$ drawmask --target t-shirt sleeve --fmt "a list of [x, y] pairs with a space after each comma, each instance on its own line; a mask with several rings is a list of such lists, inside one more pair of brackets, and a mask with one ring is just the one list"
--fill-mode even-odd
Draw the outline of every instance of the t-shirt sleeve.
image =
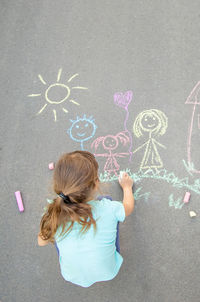
[[122, 203], [118, 201], [111, 201], [111, 204], [113, 212], [117, 220], [118, 221], [123, 222], [125, 219], [125, 211], [123, 203]]

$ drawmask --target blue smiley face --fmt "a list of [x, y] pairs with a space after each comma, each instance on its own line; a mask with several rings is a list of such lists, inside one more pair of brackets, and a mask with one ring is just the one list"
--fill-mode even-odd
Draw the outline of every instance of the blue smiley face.
[[76, 131], [76, 135], [79, 137], [85, 137], [86, 133], [87, 133], [87, 129], [89, 125], [88, 122], [80, 122], [75, 125]]
[[93, 121], [85, 119], [78, 119], [80, 120], [76, 120], [72, 125], [69, 133], [71, 138], [76, 141], [82, 142], [87, 140], [94, 136], [96, 130], [96, 126]]

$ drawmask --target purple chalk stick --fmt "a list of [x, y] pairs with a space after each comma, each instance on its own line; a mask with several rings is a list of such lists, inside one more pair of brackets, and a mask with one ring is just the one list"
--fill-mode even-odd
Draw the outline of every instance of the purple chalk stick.
[[18, 206], [20, 212], [23, 212], [24, 210], [24, 208], [21, 195], [20, 191], [16, 191], [15, 194]]

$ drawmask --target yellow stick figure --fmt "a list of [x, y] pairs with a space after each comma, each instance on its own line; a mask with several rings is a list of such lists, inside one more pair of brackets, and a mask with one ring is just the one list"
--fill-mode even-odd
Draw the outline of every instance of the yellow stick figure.
[[156, 109], [149, 109], [151, 110], [146, 110], [142, 112], [137, 116], [133, 126], [133, 132], [137, 138], [144, 135], [144, 131], [148, 133], [149, 137], [148, 141], [133, 151], [133, 155], [135, 153], [144, 147], [146, 147], [142, 161], [140, 165], [140, 170], [146, 170], [151, 169], [156, 171], [154, 172], [158, 172], [158, 168], [163, 168], [163, 163], [158, 152], [157, 146], [161, 147], [166, 149], [166, 147], [155, 140], [153, 137], [160, 136], [165, 133], [168, 126], [168, 120], [166, 116], [163, 112]]

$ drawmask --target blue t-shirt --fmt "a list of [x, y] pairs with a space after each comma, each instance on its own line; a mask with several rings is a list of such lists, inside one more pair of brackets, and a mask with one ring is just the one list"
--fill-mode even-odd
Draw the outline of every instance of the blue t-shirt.
[[96, 235], [94, 232], [93, 224], [85, 234], [80, 234], [81, 225], [75, 222], [72, 230], [68, 235], [61, 237], [58, 236], [62, 229], [61, 225], [56, 232], [55, 239], [59, 252], [59, 258], [61, 273], [64, 279], [78, 285], [85, 287], [89, 287], [94, 283], [100, 281], [112, 280], [117, 274], [123, 261], [122, 256], [116, 251], [115, 240], [116, 242], [117, 225], [118, 221], [123, 222], [125, 218], [125, 212], [123, 204], [117, 201], [114, 201], [104, 198], [100, 201], [90, 201], [88, 202], [92, 207], [93, 218], [95, 219], [97, 228]]

